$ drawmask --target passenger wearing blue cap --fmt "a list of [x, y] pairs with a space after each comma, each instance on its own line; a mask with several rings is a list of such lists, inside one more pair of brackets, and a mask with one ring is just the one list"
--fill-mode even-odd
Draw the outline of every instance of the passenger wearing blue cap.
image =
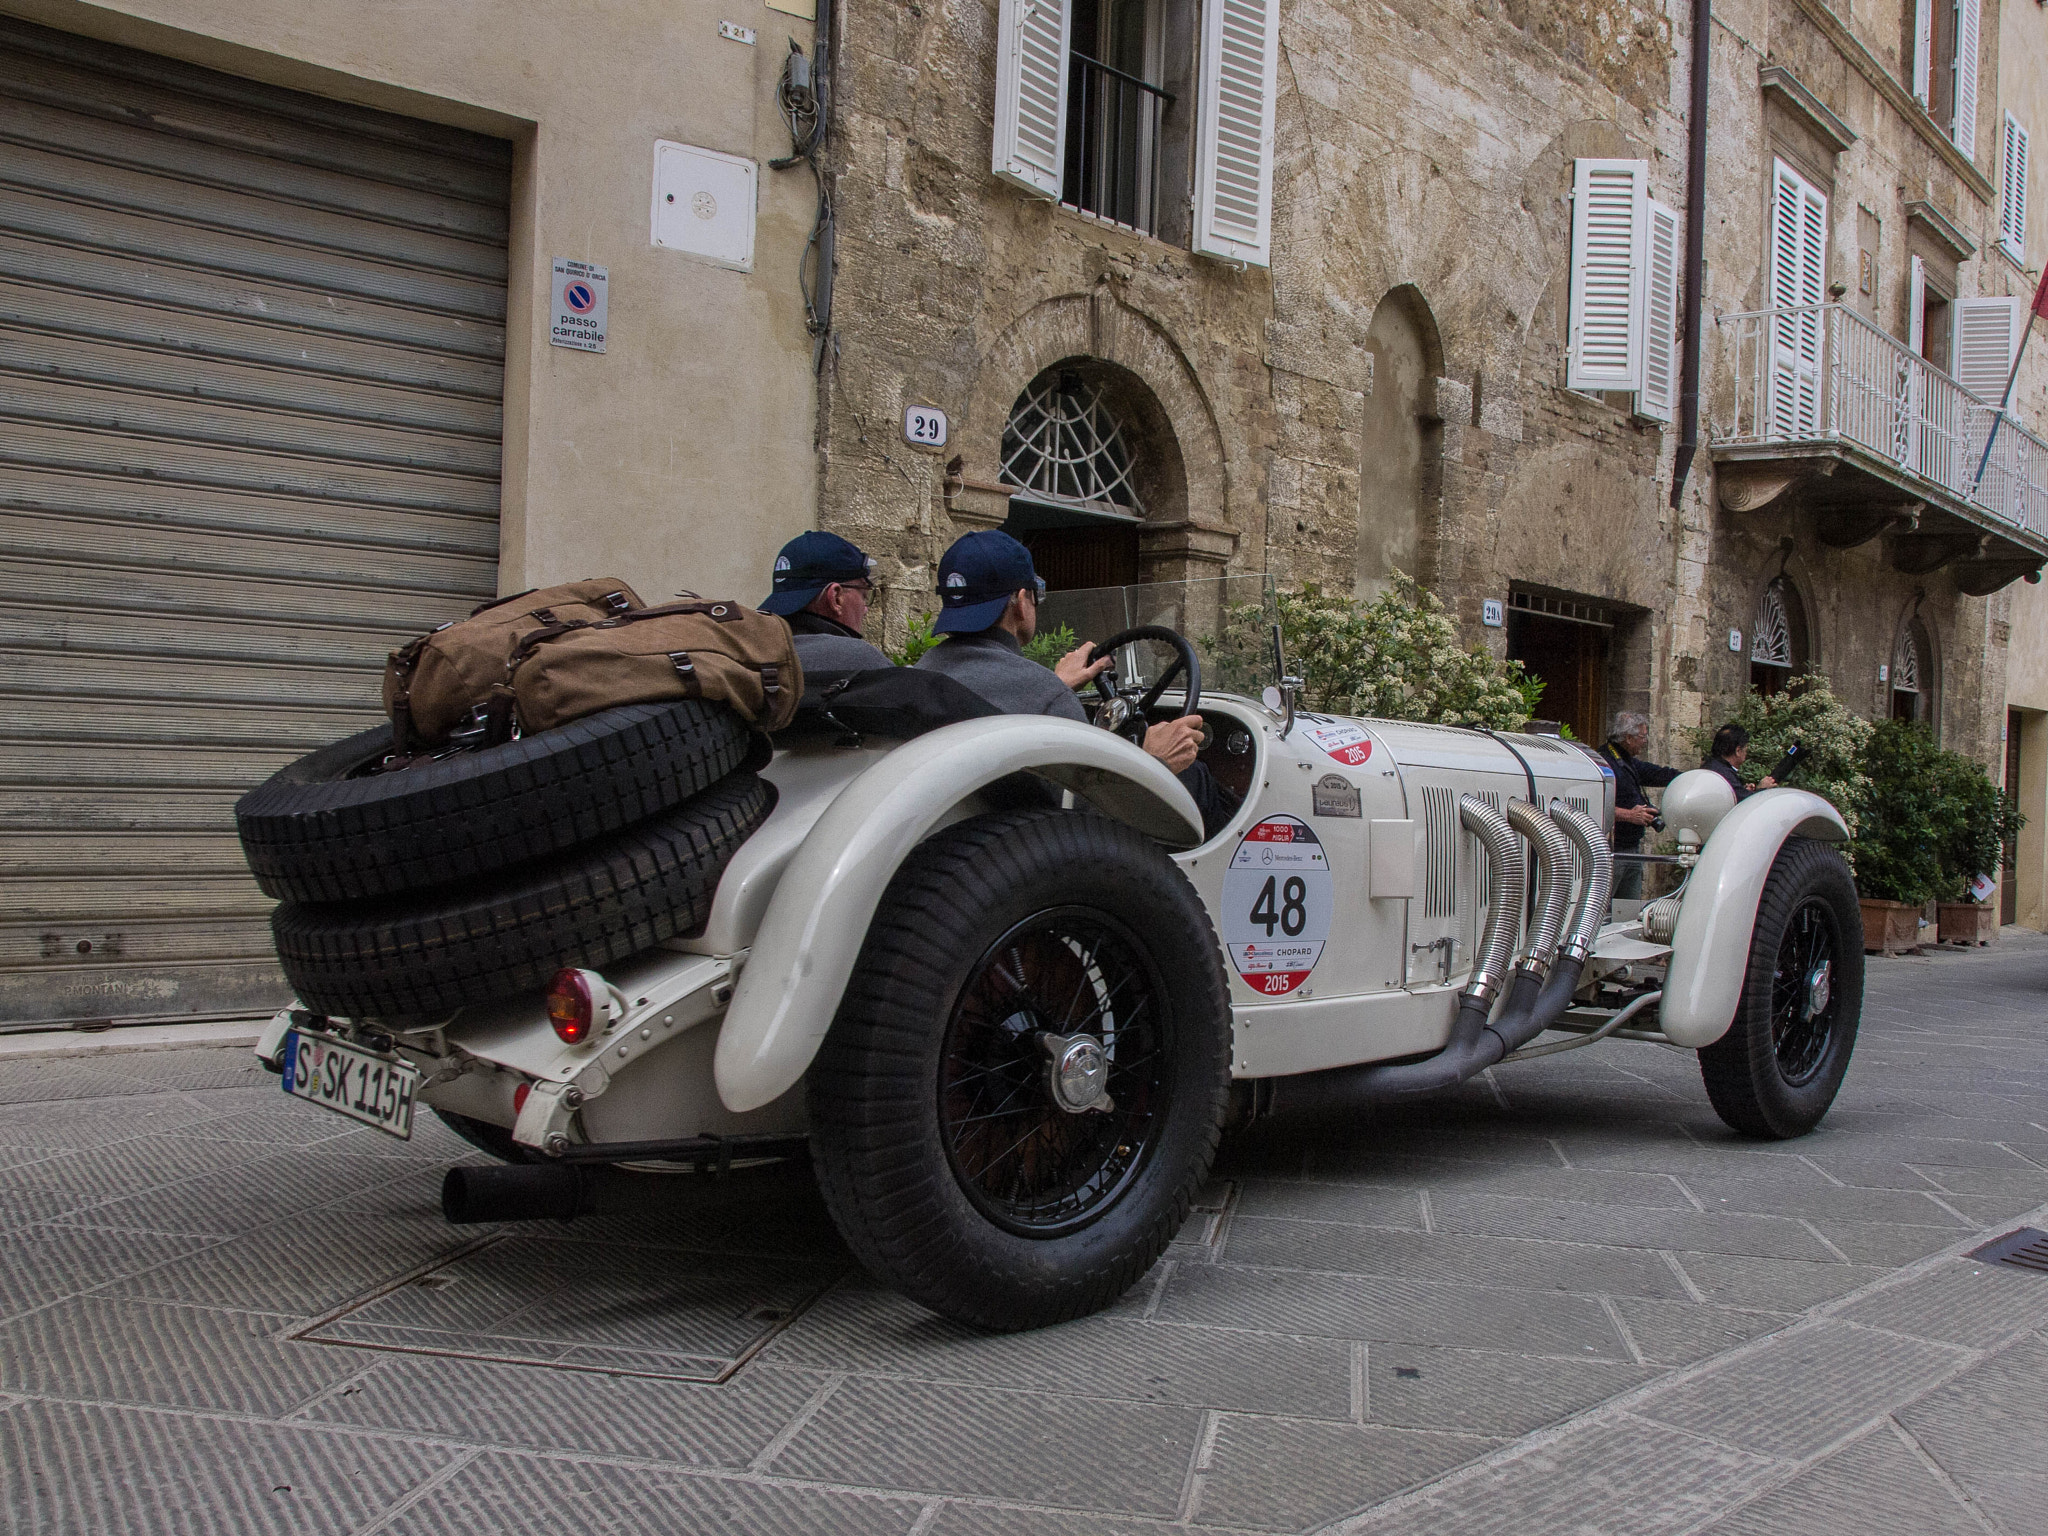
[[[1112, 658], [1092, 659], [1092, 641], [1065, 655], [1052, 672], [1023, 656], [1022, 647], [1036, 635], [1038, 602], [1046, 590], [1024, 545], [1001, 531], [979, 531], [962, 536], [946, 552], [939, 565], [940, 611], [932, 627], [947, 639], [924, 654], [916, 666], [948, 675], [1006, 713], [1054, 715], [1085, 722], [1088, 717], [1074, 691], [1108, 668]], [[1150, 725], [1143, 748], [1177, 774], [1194, 765], [1203, 729], [1199, 715]]]
[[784, 545], [775, 562], [772, 593], [758, 606], [762, 612], [784, 617], [792, 628], [798, 659], [807, 672], [850, 671], [892, 666], [888, 656], [861, 637], [872, 589], [873, 560], [849, 541], [825, 531], [804, 532]]

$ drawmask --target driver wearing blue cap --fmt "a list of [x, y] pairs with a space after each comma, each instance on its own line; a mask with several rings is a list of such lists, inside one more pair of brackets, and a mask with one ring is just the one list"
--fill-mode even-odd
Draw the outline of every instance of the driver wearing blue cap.
[[784, 617], [790, 625], [799, 661], [807, 671], [822, 672], [885, 668], [893, 665], [884, 653], [861, 637], [872, 589], [873, 560], [850, 541], [825, 531], [804, 532], [784, 545], [775, 561], [772, 592], [759, 606], [762, 612]]
[[[990, 530], [966, 534], [948, 549], [939, 564], [940, 611], [932, 627], [947, 639], [924, 654], [916, 666], [950, 676], [1006, 713], [1057, 715], [1086, 723], [1088, 716], [1073, 692], [1110, 666], [1111, 658], [1092, 659], [1093, 642], [1085, 643], [1063, 657], [1052, 672], [1023, 656], [1022, 647], [1036, 635], [1038, 602], [1045, 589], [1027, 548], [1009, 534]], [[1150, 725], [1143, 748], [1177, 774], [1194, 766], [1202, 735], [1202, 718], [1192, 715]]]

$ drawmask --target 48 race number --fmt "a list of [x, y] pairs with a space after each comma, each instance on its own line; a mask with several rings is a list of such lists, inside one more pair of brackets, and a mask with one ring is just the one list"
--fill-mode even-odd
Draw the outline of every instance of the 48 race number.
[[1263, 997], [1281, 996], [1295, 991], [1310, 977], [1329, 935], [1335, 892], [1325, 850], [1311, 827], [1293, 816], [1274, 816], [1261, 821], [1242, 837], [1224, 877], [1222, 898], [1224, 937], [1233, 967], [1248, 986]]

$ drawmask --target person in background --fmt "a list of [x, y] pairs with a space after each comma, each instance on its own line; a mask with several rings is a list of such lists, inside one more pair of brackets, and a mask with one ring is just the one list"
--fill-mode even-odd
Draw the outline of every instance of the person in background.
[[[1648, 744], [1649, 719], [1639, 712], [1625, 711], [1615, 715], [1610, 733], [1601, 751], [1615, 775], [1615, 823], [1612, 848], [1616, 854], [1639, 852], [1646, 829], [1654, 823], [1658, 814], [1643, 792], [1646, 788], [1668, 786], [1682, 770], [1649, 762], [1640, 756]], [[1645, 868], [1640, 862], [1616, 860], [1613, 897], [1620, 900], [1640, 900], [1642, 893]]]
[[1757, 790], [1776, 787], [1776, 781], [1767, 775], [1753, 786], [1745, 784], [1739, 772], [1747, 759], [1749, 750], [1749, 735], [1743, 727], [1730, 721], [1719, 728], [1713, 739], [1711, 752], [1702, 766], [1724, 778], [1734, 791], [1738, 803]]
[[783, 546], [775, 562], [771, 594], [758, 605], [762, 612], [784, 617], [792, 629], [798, 661], [806, 671], [829, 672], [891, 667], [890, 659], [861, 635], [872, 590], [873, 560], [849, 541], [825, 531], [803, 533]]

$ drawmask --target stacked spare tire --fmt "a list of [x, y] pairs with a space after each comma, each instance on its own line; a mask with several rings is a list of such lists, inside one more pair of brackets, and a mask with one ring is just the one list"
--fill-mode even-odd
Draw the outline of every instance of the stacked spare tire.
[[445, 1015], [472, 1003], [543, 988], [562, 966], [598, 966], [702, 929], [723, 867], [773, 807], [773, 789], [752, 771], [767, 760], [764, 732], [786, 722], [803, 687], [786, 624], [738, 604], [697, 600], [648, 609], [622, 581], [597, 579], [504, 598], [393, 653], [384, 691], [391, 722], [309, 754], [245, 795], [237, 806], [238, 834], [259, 887], [280, 901], [272, 933], [287, 978], [307, 1008], [346, 1018]]

